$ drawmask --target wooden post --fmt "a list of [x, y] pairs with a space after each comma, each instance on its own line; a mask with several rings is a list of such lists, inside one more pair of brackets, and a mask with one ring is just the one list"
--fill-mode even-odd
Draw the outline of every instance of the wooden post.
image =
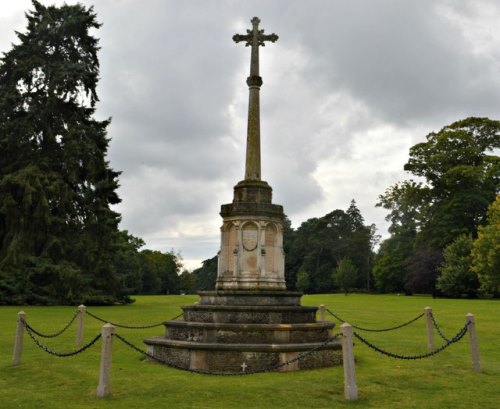
[[434, 348], [433, 325], [432, 318], [432, 311], [431, 307], [425, 307], [424, 310], [426, 322], [427, 336], [427, 346], [429, 350], [433, 350]]
[[26, 315], [24, 311], [20, 311], [18, 314], [17, 319], [16, 333], [15, 338], [15, 342], [13, 354], [13, 359], [12, 363], [16, 366], [21, 363], [21, 357], [23, 346], [24, 325], [22, 320], [24, 320]]
[[471, 355], [473, 367], [474, 371], [481, 372], [480, 361], [479, 349], [474, 317], [472, 313], [466, 314], [466, 323], [468, 323], [468, 327], [470, 346]]
[[353, 333], [352, 326], [346, 322], [341, 325], [342, 337], [343, 367], [344, 371], [344, 395], [347, 400], [358, 400], [358, 394], [356, 382], [355, 368], [355, 364], [353, 350]]
[[86, 308], [83, 304], [78, 306], [78, 313], [76, 331], [76, 345], [79, 346], [82, 344], [84, 335], [84, 320], [86, 312]]
[[102, 341], [101, 358], [99, 376], [99, 383], [97, 389], [97, 397], [105, 397], [110, 395], [110, 376], [112, 356], [112, 344], [113, 336], [115, 328], [112, 324], [106, 323], [108, 324], [103, 325], [101, 332]]
[[321, 304], [319, 307], [319, 319], [320, 321], [324, 321], [326, 320], [325, 315], [325, 308], [324, 304]]

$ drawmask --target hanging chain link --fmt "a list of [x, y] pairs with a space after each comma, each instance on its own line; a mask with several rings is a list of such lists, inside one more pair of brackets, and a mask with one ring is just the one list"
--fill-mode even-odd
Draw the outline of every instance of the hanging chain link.
[[433, 324], [433, 325], [441, 338], [446, 342], [448, 342], [451, 340], [445, 336], [441, 330], [435, 319], [434, 315], [432, 313], [430, 314]]
[[56, 352], [52, 350], [37, 339], [34, 334], [35, 333], [29, 324], [25, 320], [21, 320], [27, 332], [36, 345], [46, 352], [52, 355], [59, 357], [67, 357], [74, 356], [83, 352], [90, 347], [96, 343], [99, 338], [101, 338], [101, 334], [96, 335], [90, 342], [79, 349], [71, 352], [66, 353], [62, 353]]
[[[352, 324], [351, 325], [353, 328], [361, 331], [374, 332], [385, 332], [394, 330], [402, 328], [411, 324], [424, 316], [424, 313], [421, 313], [421, 314], [407, 322], [404, 323], [393, 327], [381, 329], [373, 329], [360, 327]], [[327, 312], [333, 316], [333, 317], [342, 322], [347, 322], [332, 312], [328, 309], [326, 309]]]
[[467, 323], [458, 333], [445, 344], [438, 348], [434, 350], [424, 354], [409, 356], [392, 353], [381, 349], [365, 339], [354, 331], [353, 334], [359, 340], [370, 348], [384, 355], [394, 358], [404, 360], [414, 360], [427, 358], [437, 354], [447, 348], [451, 345], [460, 341], [468, 330], [469, 323]]
[[280, 368], [298, 361], [324, 347], [339, 338], [342, 334], [337, 334], [310, 350], [299, 354], [294, 358], [290, 360], [264, 368], [242, 372], [214, 372], [203, 370], [189, 369], [157, 357], [138, 347], [117, 333], [113, 334], [113, 335], [129, 347], [153, 360], [173, 368], [190, 372], [206, 375], [229, 376], [239, 376], [250, 375], [275, 371]]
[[[116, 327], [127, 329], [145, 329], [157, 327], [164, 325], [164, 322], [160, 323], [153, 324], [140, 326], [133, 326], [120, 324], [112, 322], [109, 321], [99, 317], [91, 313], [87, 310], [86, 312], [87, 314], [95, 319], [104, 323], [109, 323], [115, 326]], [[175, 320], [183, 315], [183, 313], [180, 314], [172, 318], [171, 320]]]
[[74, 321], [80, 312], [77, 310], [74, 315], [66, 325], [66, 326], [59, 331], [55, 333], [51, 334], [44, 334], [36, 330], [30, 326], [30, 331], [39, 336], [43, 338], [54, 338], [60, 335], [66, 331]]

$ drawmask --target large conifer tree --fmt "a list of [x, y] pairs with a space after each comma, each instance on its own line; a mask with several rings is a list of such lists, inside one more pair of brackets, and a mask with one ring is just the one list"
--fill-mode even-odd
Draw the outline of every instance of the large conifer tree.
[[92, 7], [88, 9], [81, 5], [45, 6], [34, 0], [34, 10], [27, 13], [28, 25], [26, 33], [17, 33], [20, 42], [4, 55], [0, 63], [0, 303], [31, 303], [122, 302], [127, 300], [114, 265], [119, 215], [109, 208], [120, 201], [116, 193], [118, 172], [113, 171], [105, 159], [109, 141], [106, 135], [107, 121], [97, 121], [93, 117], [98, 99], [96, 92], [99, 71], [98, 40], [88, 32], [100, 27]]

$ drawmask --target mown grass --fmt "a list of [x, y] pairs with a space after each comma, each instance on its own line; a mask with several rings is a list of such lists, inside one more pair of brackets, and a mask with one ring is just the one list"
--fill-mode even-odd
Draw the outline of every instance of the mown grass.
[[[395, 325], [409, 320], [422, 312], [425, 306], [430, 305], [445, 335], [454, 336], [464, 324], [467, 312], [474, 313], [480, 346], [482, 373], [472, 372], [467, 336], [460, 342], [431, 358], [413, 361], [397, 360], [383, 356], [358, 342], [355, 347], [359, 401], [349, 403], [343, 399], [343, 373], [341, 367], [290, 373], [270, 373], [246, 376], [205, 376], [177, 370], [144, 360], [138, 353], [116, 340], [113, 347], [112, 396], [104, 399], [96, 398], [100, 350], [100, 341], [90, 349], [72, 358], [58, 358], [43, 352], [26, 334], [21, 366], [13, 367], [11, 363], [17, 312], [22, 309], [26, 312], [28, 323], [41, 332], [55, 332], [66, 324], [75, 311], [75, 307], [0, 307], [0, 408], [35, 408], [39, 409], [96, 408], [325, 408], [497, 408], [500, 404], [500, 324], [500, 302], [493, 300], [447, 300], [416, 296], [354, 295], [316, 295], [303, 297], [303, 305], [324, 305], [342, 318], [360, 326], [379, 328]], [[196, 302], [198, 296], [139, 296], [135, 304], [118, 307], [88, 307], [94, 314], [115, 322], [136, 325], [159, 322], [172, 318], [180, 312], [180, 306]], [[397, 353], [409, 355], [426, 352], [426, 336], [424, 319], [394, 332], [362, 334], [377, 346]], [[63, 352], [75, 349], [75, 325], [59, 338], [44, 341], [52, 349]], [[142, 339], [162, 333], [162, 328], [116, 331], [137, 345], [142, 346]], [[89, 341], [100, 331], [101, 323], [87, 316], [85, 341]], [[436, 344], [442, 342], [435, 334]]]

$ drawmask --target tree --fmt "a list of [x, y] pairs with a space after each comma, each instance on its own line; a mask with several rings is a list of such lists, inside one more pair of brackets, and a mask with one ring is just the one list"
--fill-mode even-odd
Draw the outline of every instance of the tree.
[[307, 292], [309, 288], [310, 284], [310, 276], [308, 272], [302, 269], [297, 273], [296, 289], [299, 291], [303, 292]]
[[472, 255], [473, 270], [477, 273], [481, 286], [483, 292], [497, 296], [500, 294], [500, 195], [497, 195], [496, 199], [490, 206], [488, 212], [488, 223], [484, 226], [479, 227], [478, 237], [473, 244]]
[[415, 250], [411, 258], [409, 259], [405, 269], [406, 278], [405, 290], [407, 294], [416, 293], [424, 293], [436, 295], [436, 282], [438, 275], [438, 268], [444, 259], [441, 252], [425, 246], [421, 246]]
[[445, 248], [444, 253], [444, 263], [438, 269], [440, 275], [437, 280], [437, 288], [442, 291], [444, 295], [457, 298], [461, 297], [465, 295], [469, 297], [475, 297], [479, 286], [477, 275], [472, 270], [472, 259], [471, 255], [473, 240], [471, 235], [461, 235], [452, 243]]
[[123, 287], [128, 294], [139, 294], [142, 290], [142, 278], [143, 274], [139, 249], [145, 245], [145, 242], [140, 238], [132, 236], [126, 231], [120, 231], [117, 237], [117, 249], [113, 263], [117, 271]]
[[186, 270], [185, 270], [180, 274], [179, 279], [179, 287], [181, 294], [189, 293], [193, 293], [195, 290], [196, 281], [196, 277], [193, 274]]
[[142, 279], [142, 294], [173, 294], [179, 292], [180, 279], [179, 275], [182, 265], [180, 260], [180, 256], [172, 251], [164, 253], [148, 249], [146, 249], [140, 252], [141, 260], [141, 269], [143, 274]]
[[486, 118], [467, 118], [445, 127], [437, 133], [432, 132], [427, 137], [427, 142], [417, 144], [410, 149], [410, 157], [404, 169], [426, 180], [426, 186], [418, 186], [416, 190], [420, 192], [420, 213], [421, 227], [418, 237], [419, 243], [424, 243], [437, 250], [441, 250], [461, 234], [476, 234], [478, 226], [485, 223], [487, 209], [500, 189], [500, 158], [494, 154], [494, 149], [500, 148], [500, 122]]
[[112, 170], [105, 158], [109, 141], [105, 133], [110, 120], [98, 121], [93, 118], [98, 98], [96, 92], [99, 70], [97, 39], [88, 32], [100, 27], [92, 8], [86, 8], [80, 4], [46, 7], [33, 0], [34, 11], [27, 12], [28, 25], [26, 34], [18, 33], [20, 44], [16, 45], [1, 59], [0, 74], [0, 298], [7, 303], [25, 303], [128, 302], [127, 291], [120, 279], [113, 263], [116, 259], [119, 215], [109, 208], [120, 201], [116, 193], [118, 172]]
[[374, 262], [373, 269], [373, 273], [377, 290], [386, 293], [397, 293], [405, 291], [406, 275], [405, 271], [409, 261], [413, 253], [414, 234], [407, 235], [399, 234], [390, 237], [382, 242]]
[[218, 257], [214, 256], [213, 258], [207, 259], [202, 262], [202, 267], [197, 269], [193, 270], [192, 274], [195, 278], [195, 282], [194, 289], [197, 291], [210, 291], [215, 290], [216, 281], [217, 277]]
[[358, 279], [358, 270], [354, 264], [349, 258], [345, 257], [340, 262], [337, 268], [334, 270], [332, 275], [334, 280], [341, 290], [347, 295], [349, 291], [353, 288], [356, 283]]
[[[492, 202], [500, 189], [500, 159], [494, 150], [500, 148], [500, 122], [486, 118], [468, 118], [453, 123], [436, 132], [427, 135], [427, 141], [414, 145], [410, 150], [410, 157], [403, 169], [422, 179], [418, 182], [410, 180], [395, 184], [382, 195], [377, 206], [381, 206], [390, 211], [387, 217], [390, 222], [391, 242], [382, 247], [374, 272], [380, 288], [390, 288], [391, 277], [397, 277], [397, 267], [402, 265], [407, 273], [407, 289], [415, 288], [421, 291], [425, 288], [431, 292], [434, 288], [434, 281], [437, 271], [431, 271], [435, 262], [440, 258], [445, 247], [452, 243], [460, 235], [469, 234], [476, 238], [478, 227], [486, 222], [486, 212], [488, 204]], [[426, 275], [424, 279], [416, 276], [419, 272]], [[418, 254], [424, 257], [420, 261]]]
[[332, 272], [344, 257], [349, 257], [359, 271], [355, 285], [360, 288], [369, 288], [372, 254], [372, 249], [376, 238], [374, 225], [368, 226], [364, 224], [364, 220], [353, 199], [347, 211], [337, 209], [319, 218], [313, 218], [306, 221], [293, 233], [293, 241], [287, 245], [286, 265], [287, 273], [292, 276], [302, 269], [309, 273], [310, 283], [309, 290], [313, 292], [325, 292], [334, 291], [336, 285], [332, 277]]

